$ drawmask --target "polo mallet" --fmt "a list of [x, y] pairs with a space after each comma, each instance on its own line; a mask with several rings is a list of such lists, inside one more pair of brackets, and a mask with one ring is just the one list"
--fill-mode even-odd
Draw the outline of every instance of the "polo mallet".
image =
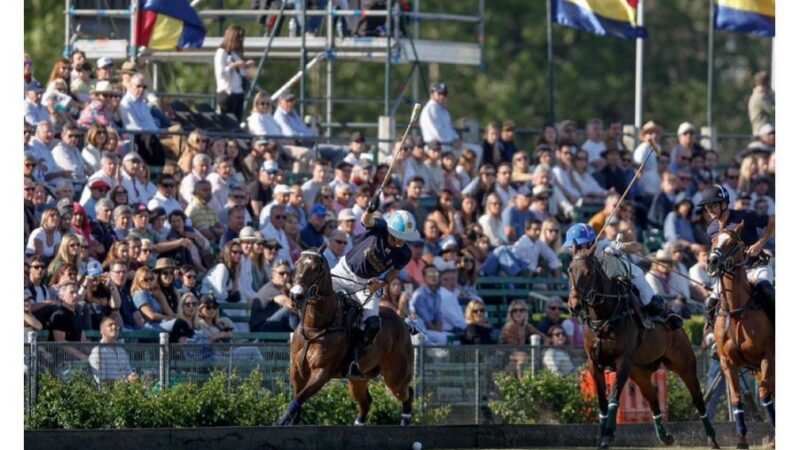
[[397, 152], [402, 149], [402, 145], [405, 141], [410, 130], [417, 120], [422, 107], [420, 103], [415, 103], [410, 120], [404, 132], [400, 141], [401, 145], [394, 152], [387, 172], [379, 188], [374, 195], [374, 197], [379, 197], [389, 180], [394, 166], [397, 159]]

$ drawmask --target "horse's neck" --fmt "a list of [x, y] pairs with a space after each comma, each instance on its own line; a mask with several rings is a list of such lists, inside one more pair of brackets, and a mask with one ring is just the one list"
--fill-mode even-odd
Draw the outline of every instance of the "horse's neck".
[[721, 276], [722, 298], [729, 310], [735, 310], [743, 307], [748, 303], [750, 290], [745, 269], [742, 267], [737, 267], [734, 273], [726, 273]]
[[322, 329], [327, 328], [334, 324], [336, 317], [336, 300], [334, 294], [326, 295], [320, 294], [320, 298], [315, 302], [307, 306], [307, 310], [303, 318], [303, 326], [312, 329]]

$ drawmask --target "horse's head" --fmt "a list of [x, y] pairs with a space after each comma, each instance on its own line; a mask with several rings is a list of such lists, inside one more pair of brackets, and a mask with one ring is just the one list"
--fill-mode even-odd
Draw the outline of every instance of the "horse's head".
[[594, 286], [595, 280], [595, 267], [597, 261], [589, 247], [576, 250], [568, 270], [571, 283], [571, 293], [570, 297], [576, 297], [579, 303], [592, 301], [587, 296]]
[[290, 290], [290, 297], [294, 308], [299, 311], [303, 309], [307, 301], [319, 297], [321, 287], [327, 287], [331, 290], [329, 268], [326, 260], [321, 253], [315, 251], [307, 250], [302, 252], [300, 257], [295, 264], [295, 272], [294, 283]]
[[732, 230], [728, 229], [722, 229], [712, 240], [712, 244], [709, 256], [707, 272], [712, 276], [718, 276], [726, 273], [730, 273], [744, 261], [746, 246], [742, 240], [740, 234], [742, 227], [742, 222]]

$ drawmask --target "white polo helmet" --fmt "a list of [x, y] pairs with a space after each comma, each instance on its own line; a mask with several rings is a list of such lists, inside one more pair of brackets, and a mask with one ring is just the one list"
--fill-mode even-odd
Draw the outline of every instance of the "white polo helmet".
[[405, 241], [418, 241], [421, 239], [416, 227], [414, 216], [406, 210], [396, 210], [388, 215], [386, 219], [389, 233], [396, 238]]

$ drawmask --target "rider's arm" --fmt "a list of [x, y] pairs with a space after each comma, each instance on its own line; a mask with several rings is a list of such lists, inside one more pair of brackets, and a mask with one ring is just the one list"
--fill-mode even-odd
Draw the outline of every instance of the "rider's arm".
[[362, 216], [362, 224], [367, 228], [372, 228], [374, 225], [375, 221], [374, 212], [372, 212], [366, 211]]

